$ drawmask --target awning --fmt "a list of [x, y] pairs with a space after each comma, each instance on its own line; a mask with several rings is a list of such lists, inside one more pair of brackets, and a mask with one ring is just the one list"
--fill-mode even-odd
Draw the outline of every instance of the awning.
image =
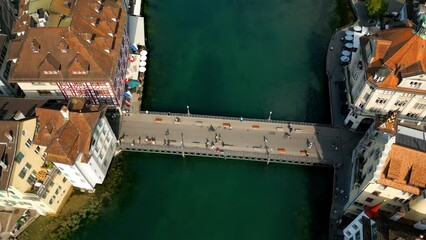
[[145, 34], [144, 23], [144, 19], [143, 17], [133, 16], [129, 16], [128, 19], [128, 24], [129, 30], [128, 28], [129, 38], [130, 42], [134, 44], [139, 45], [145, 46]]
[[137, 80], [132, 80], [128, 82], [127, 83], [128, 87], [130, 88], [134, 88], [140, 85], [140, 82]]
[[139, 65], [139, 66], [143, 67], [146, 66], [146, 62], [145, 61], [141, 61]]
[[354, 35], [353, 31], [347, 30], [345, 33], [345, 34], [350, 36]]
[[132, 96], [130, 92], [128, 91], [124, 93], [124, 97], [129, 98], [133, 97]]
[[144, 72], [146, 71], [146, 67], [141, 67], [139, 68], [139, 72], [145, 73]]
[[149, 53], [145, 50], [142, 50], [140, 53], [141, 57], [142, 55], [146, 55]]
[[147, 56], [145, 55], [141, 55], [143, 56], [140, 56], [142, 61], [146, 61], [147, 60]]

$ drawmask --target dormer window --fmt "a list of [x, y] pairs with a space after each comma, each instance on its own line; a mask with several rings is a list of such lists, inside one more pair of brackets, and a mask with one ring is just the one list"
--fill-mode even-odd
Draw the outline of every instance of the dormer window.
[[67, 53], [69, 49], [69, 45], [67, 41], [66, 41], [64, 37], [62, 37], [62, 38], [58, 44], [58, 50], [62, 53]]
[[39, 42], [35, 39], [33, 39], [32, 43], [31, 41], [31, 46], [33, 53], [39, 53], [41, 47]]
[[96, 18], [96, 20], [90, 24], [93, 26], [95, 26], [99, 25], [100, 19], [101, 18]]
[[101, 3], [99, 6], [95, 7], [95, 11], [98, 13], [102, 11], [103, 10], [103, 6]]
[[43, 71], [43, 74], [48, 75], [55, 75], [59, 74], [59, 71]]
[[72, 71], [72, 74], [77, 75], [87, 75], [88, 73], [88, 71]]

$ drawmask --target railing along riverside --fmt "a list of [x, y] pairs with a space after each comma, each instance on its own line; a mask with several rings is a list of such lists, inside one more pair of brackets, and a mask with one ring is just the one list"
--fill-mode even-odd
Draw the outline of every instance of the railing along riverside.
[[[204, 118], [217, 119], [230, 120], [241, 121], [240, 117], [215, 116], [211, 115], [192, 114], [182, 113], [169, 113], [165, 112], [145, 111], [140, 111], [139, 114], [156, 115], [165, 115], [169, 116], [186, 117]], [[332, 128], [332, 125], [328, 124], [314, 123], [301, 122], [291, 121], [275, 120], [263, 119], [247, 118], [243, 118], [244, 123], [245, 122], [262, 122], [280, 124], [287, 124], [300, 125], [313, 126], [324, 127], [328, 127]], [[133, 113], [129, 113], [130, 116]]]
[[170, 146], [147, 144], [140, 144], [122, 143], [118, 145], [123, 151], [146, 152], [154, 152], [161, 153], [178, 155], [182, 155], [182, 149], [185, 155], [194, 156], [200, 156], [229, 159], [246, 160], [292, 164], [303, 165], [308, 165], [331, 166], [333, 163], [315, 157], [301, 156], [297, 156], [285, 154], [271, 154], [255, 152], [251, 152], [231, 150], [225, 149], [218, 153], [213, 149], [206, 149], [195, 147], [186, 147], [182, 148], [181, 146]]

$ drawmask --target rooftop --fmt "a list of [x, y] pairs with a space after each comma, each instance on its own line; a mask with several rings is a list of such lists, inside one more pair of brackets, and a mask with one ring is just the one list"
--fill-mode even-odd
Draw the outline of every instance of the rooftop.
[[420, 195], [421, 191], [426, 188], [426, 167], [426, 152], [417, 150], [396, 144], [393, 144], [385, 163], [385, 166], [378, 183], [398, 189], [407, 192], [417, 195]]
[[92, 130], [95, 126], [98, 120], [105, 112], [106, 108], [98, 106], [83, 104], [81, 99], [71, 98], [70, 101], [69, 107], [64, 106], [59, 110], [43, 108], [37, 108], [36, 113], [39, 125], [34, 141], [36, 143], [43, 146], [47, 146], [46, 152], [47, 154], [46, 160], [48, 161], [66, 164], [73, 165], [81, 152], [81, 162], [87, 162], [90, 158], [90, 147], [92, 134]]
[[[21, 5], [21, 8], [28, 8], [28, 11], [21, 11], [21, 15], [15, 23], [13, 31], [18, 36], [12, 43], [7, 58], [14, 61], [10, 76], [10, 82], [31, 82], [35, 81], [52, 82], [85, 82], [89, 80], [101, 82], [114, 80], [114, 75], [119, 56], [119, 52], [126, 21], [126, 13], [121, 7], [121, 1], [113, 0], [103, 0], [67, 1], [65, 5], [63, 0], [30, 0], [27, 5]], [[44, 27], [39, 27], [40, 17], [48, 18]], [[38, 19], [34, 20], [34, 14], [38, 14]], [[57, 18], [54, 16], [63, 16]]]
[[[363, 36], [361, 42], [365, 57], [367, 51], [371, 51], [373, 57], [367, 68], [367, 79], [376, 86], [382, 88], [412, 92], [426, 93], [422, 89], [408, 88], [399, 86], [402, 78], [418, 75], [426, 73], [426, 56], [425, 52], [426, 40], [422, 38], [421, 32], [424, 27], [421, 27], [416, 30], [414, 25], [409, 21], [401, 26], [384, 30], [376, 34], [369, 36]], [[380, 81], [375, 80], [377, 77]]]

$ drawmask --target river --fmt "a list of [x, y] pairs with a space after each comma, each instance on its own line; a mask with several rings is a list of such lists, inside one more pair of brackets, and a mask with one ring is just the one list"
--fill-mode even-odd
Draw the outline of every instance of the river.
[[[146, 7], [147, 34], [149, 47], [148, 70], [145, 82], [143, 109], [170, 112], [185, 112], [188, 104], [192, 113], [243, 117], [268, 118], [270, 110], [274, 119], [328, 123], [329, 119], [328, 98], [324, 70], [327, 45], [332, 33], [330, 22], [333, 15], [333, 0], [179, 0], [147, 0]], [[73, 239], [129, 239], [158, 240], [173, 239], [217, 240], [327, 239], [328, 217], [331, 202], [332, 178], [332, 169], [251, 162], [192, 157], [184, 158], [164, 155], [125, 153], [125, 176], [119, 194], [97, 220], [78, 230]]]

